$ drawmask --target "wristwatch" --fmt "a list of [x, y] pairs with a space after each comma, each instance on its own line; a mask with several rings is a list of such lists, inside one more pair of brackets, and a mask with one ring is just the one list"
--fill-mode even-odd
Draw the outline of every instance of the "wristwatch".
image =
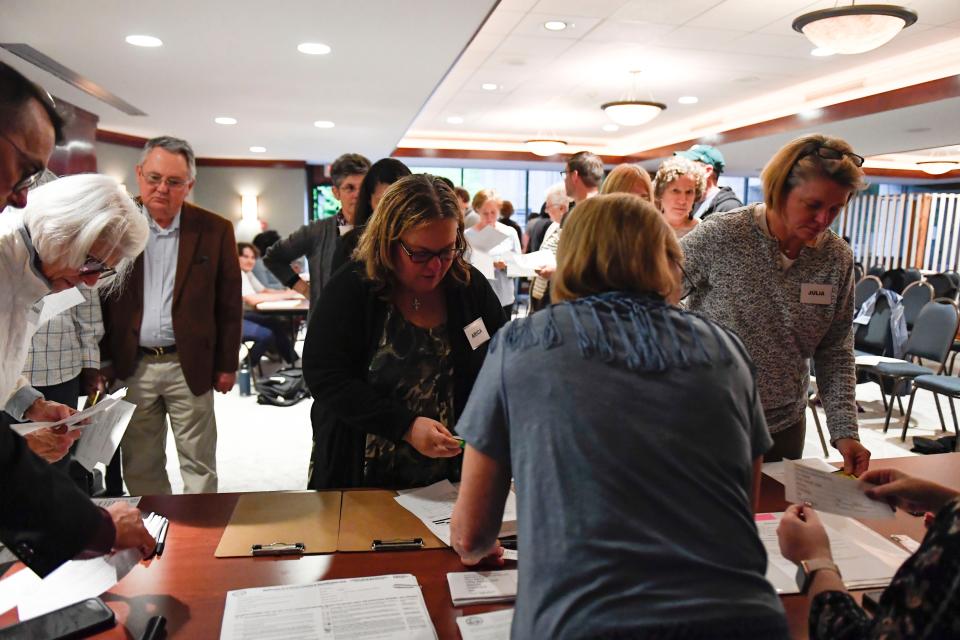
[[832, 560], [824, 558], [804, 560], [799, 563], [796, 578], [796, 582], [802, 594], [806, 594], [810, 588], [815, 572], [822, 570], [830, 570], [835, 572], [842, 580], [842, 576], [838, 566]]

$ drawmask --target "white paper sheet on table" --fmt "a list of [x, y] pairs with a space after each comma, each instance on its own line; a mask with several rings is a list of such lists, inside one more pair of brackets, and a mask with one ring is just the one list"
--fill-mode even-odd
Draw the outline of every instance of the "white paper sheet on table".
[[22, 598], [28, 595], [41, 584], [41, 579], [31, 570], [25, 567], [13, 575], [0, 580], [0, 615], [15, 607]]
[[266, 301], [257, 304], [256, 307], [259, 310], [284, 310], [295, 309], [303, 303], [304, 297], [291, 299]]
[[[114, 586], [140, 562], [141, 556], [137, 549], [128, 549], [110, 555], [84, 560], [70, 560], [43, 579], [40, 584], [18, 599], [17, 606], [20, 620], [27, 620], [92, 597], [97, 597]], [[149, 533], [155, 538], [159, 532], [159, 526], [143, 521]]]
[[456, 621], [463, 640], [509, 640], [511, 632], [512, 622], [514, 615], [514, 609], [506, 609], [477, 615], [457, 617]]
[[469, 245], [473, 250], [488, 253], [509, 237], [509, 236], [498, 230], [493, 226], [485, 226], [482, 230], [470, 233], [467, 238]]
[[97, 463], [109, 464], [117, 449], [136, 408], [133, 404], [116, 397], [116, 402], [104, 412], [94, 417], [91, 424], [85, 427], [74, 454], [74, 459], [86, 469], [92, 472]]
[[[783, 461], [764, 463], [762, 466], [762, 473], [776, 480], [782, 484], [785, 482], [785, 466], [788, 461]], [[825, 460], [821, 458], [807, 458], [794, 461], [811, 468], [829, 472], [834, 472], [839, 469], [831, 465]]]
[[42, 300], [43, 304], [37, 322], [37, 327], [41, 326], [47, 322], [53, 317], [70, 309], [84, 302], [85, 299], [81, 291], [75, 287], [72, 287], [63, 291], [47, 295]]
[[478, 269], [488, 280], [493, 280], [495, 276], [494, 258], [484, 251], [474, 250], [469, 252], [468, 259], [471, 265]]
[[[842, 574], [844, 583], [849, 588], [869, 588], [887, 586], [897, 571], [910, 554], [886, 538], [853, 519], [828, 513], [820, 513], [829, 539], [832, 555]], [[767, 579], [780, 594], [800, 593], [796, 581], [797, 565], [781, 556], [776, 532], [782, 513], [763, 513], [755, 516], [758, 533], [768, 555]]]
[[902, 363], [905, 361], [897, 358], [874, 355], [862, 355], [855, 358], [855, 364], [858, 366], [876, 366], [882, 363]]
[[789, 503], [808, 503], [818, 511], [838, 514], [851, 517], [873, 519], [888, 519], [894, 517], [895, 511], [891, 506], [884, 502], [873, 500], [867, 497], [857, 479], [834, 473], [835, 469], [827, 471], [812, 468], [794, 461], [786, 461], [784, 482], [785, 498]]
[[[398, 495], [395, 499], [398, 503], [422, 521], [427, 528], [442, 541], [449, 546], [451, 542], [450, 533], [450, 522], [459, 489], [447, 480], [443, 480], [432, 485]], [[510, 490], [505, 505], [502, 525], [499, 536], [516, 535], [516, 523], [517, 515], [515, 494]]]
[[95, 405], [61, 420], [53, 422], [29, 422], [11, 425], [12, 429], [21, 436], [26, 435], [40, 429], [67, 425], [70, 430], [81, 429], [88, 425], [77, 424], [89, 419], [92, 425], [95, 421], [93, 417], [108, 410], [125, 396], [126, 387], [103, 399]]
[[344, 639], [355, 640], [435, 640], [437, 636], [425, 604], [419, 584], [412, 574], [393, 575], [323, 581], [302, 585], [270, 587], [228, 591], [220, 636], [220, 640], [313, 640], [319, 638], [330, 640]]
[[518, 583], [518, 571], [514, 569], [503, 570], [483, 571], [453, 572], [446, 574], [452, 602], [455, 607], [492, 603], [513, 602], [516, 598]]

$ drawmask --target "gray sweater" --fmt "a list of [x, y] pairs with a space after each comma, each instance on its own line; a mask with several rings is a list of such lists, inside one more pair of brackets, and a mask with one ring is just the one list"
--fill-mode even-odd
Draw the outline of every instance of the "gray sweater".
[[[798, 424], [804, 417], [809, 379], [808, 359], [812, 357], [832, 443], [841, 438], [858, 438], [853, 345], [853, 258], [849, 246], [832, 231], [826, 231], [814, 247], [804, 247], [795, 262], [784, 269], [778, 243], [765, 229], [762, 203], [708, 218], [681, 240], [687, 273], [696, 289], [686, 302], [688, 308], [702, 313], [737, 333], [743, 341], [757, 369], [757, 383], [768, 427], [774, 433]], [[828, 304], [801, 303], [802, 284], [825, 284], [831, 287]]]
[[332, 276], [331, 266], [339, 235], [336, 215], [322, 220], [315, 221], [303, 226], [288, 237], [277, 242], [269, 249], [264, 257], [264, 264], [285, 286], [296, 274], [289, 264], [306, 256], [309, 264], [310, 282], [310, 309], [315, 309], [322, 289]]

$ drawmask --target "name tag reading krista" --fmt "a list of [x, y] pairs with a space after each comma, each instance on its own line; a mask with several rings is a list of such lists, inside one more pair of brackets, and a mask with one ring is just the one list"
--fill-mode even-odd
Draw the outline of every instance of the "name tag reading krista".
[[827, 305], [831, 304], [833, 286], [829, 284], [821, 284], [805, 283], [801, 285], [801, 303], [806, 304], [810, 304]]
[[490, 336], [485, 326], [482, 318], [478, 318], [465, 327], [464, 331], [473, 350], [475, 350], [485, 343], [490, 340]]

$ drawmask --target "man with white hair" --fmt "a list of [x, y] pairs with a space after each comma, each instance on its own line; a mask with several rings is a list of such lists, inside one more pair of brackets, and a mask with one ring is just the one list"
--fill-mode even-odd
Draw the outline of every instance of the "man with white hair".
[[[570, 199], [567, 194], [564, 184], [555, 184], [547, 190], [545, 198], [545, 210], [548, 216], [549, 223], [539, 249], [550, 251], [556, 256], [557, 250], [562, 229], [561, 224], [568, 212]], [[543, 266], [539, 268], [530, 288], [531, 308], [534, 312], [550, 304], [549, 282], [556, 267]]]
[[[5, 419], [0, 426], [0, 540], [32, 570], [43, 577], [71, 558], [108, 553], [113, 549], [138, 548], [145, 554], [152, 553], [155, 543], [143, 525], [139, 510], [124, 503], [115, 504], [107, 510], [95, 506], [68, 478], [32, 453], [25, 440], [11, 430]], [[21, 208], [27, 204], [27, 191], [42, 175], [56, 142], [60, 138], [63, 123], [49, 95], [12, 68], [0, 61], [0, 212], [8, 205]], [[16, 263], [16, 254], [30, 256], [26, 238], [5, 214], [0, 221], [12, 233], [7, 237], [14, 244], [0, 247], [8, 271], [0, 280], [0, 295], [8, 301], [1, 308], [8, 313], [19, 311], [9, 304], [28, 280], [39, 278], [30, 263]], [[0, 364], [0, 372], [11, 377], [18, 373], [23, 362], [5, 358]], [[65, 454], [73, 438], [62, 435], [59, 442], [60, 457]], [[5, 323], [6, 342], [13, 348], [11, 324]], [[0, 389], [5, 397], [10, 389]], [[53, 281], [44, 273], [47, 282]], [[21, 348], [26, 349], [25, 338]]]

